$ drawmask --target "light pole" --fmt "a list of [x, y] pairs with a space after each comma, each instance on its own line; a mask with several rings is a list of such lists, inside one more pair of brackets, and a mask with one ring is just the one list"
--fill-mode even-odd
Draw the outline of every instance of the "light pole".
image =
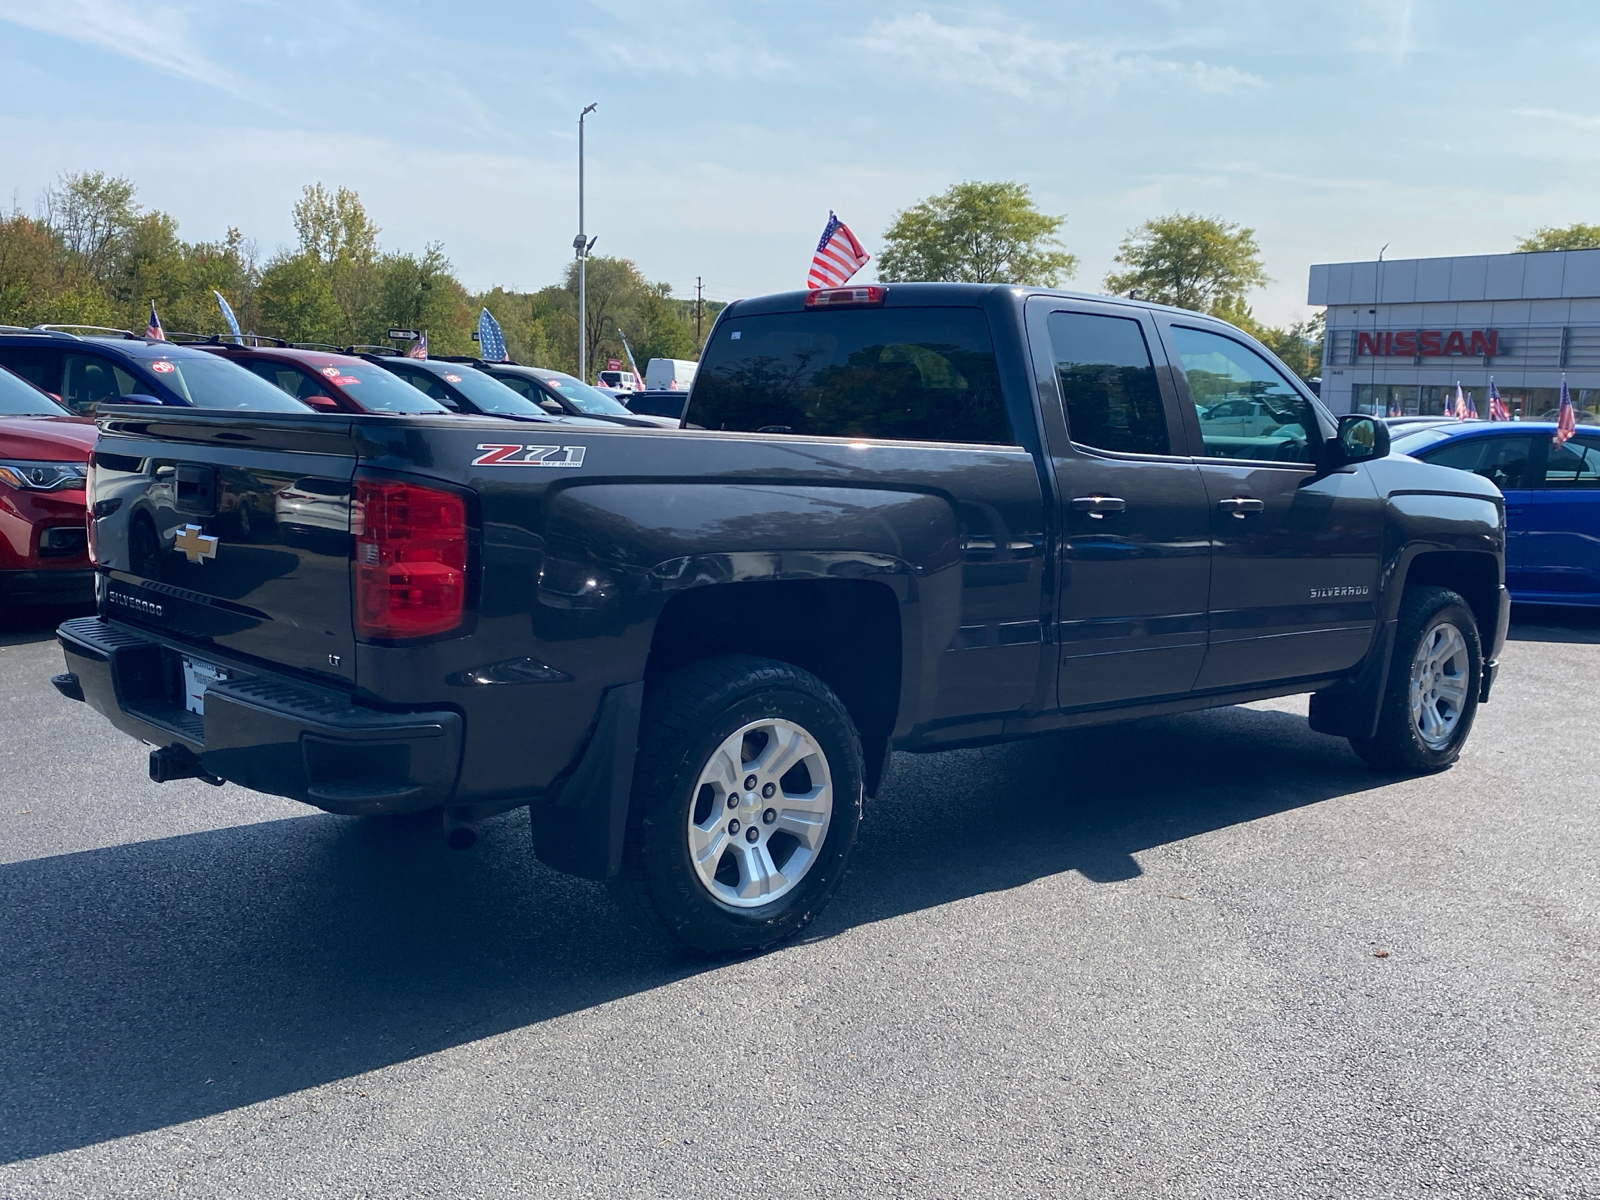
[[573, 242], [579, 268], [579, 353], [578, 376], [587, 384], [586, 305], [586, 259], [590, 244], [586, 238], [584, 216], [584, 133], [586, 116], [597, 108], [597, 103], [591, 103], [580, 112], [579, 123], [579, 231]]

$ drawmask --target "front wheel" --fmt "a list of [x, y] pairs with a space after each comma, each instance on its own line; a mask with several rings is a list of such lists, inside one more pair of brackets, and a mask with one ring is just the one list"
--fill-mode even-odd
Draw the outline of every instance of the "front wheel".
[[1441, 770], [1456, 761], [1472, 727], [1481, 688], [1481, 648], [1474, 616], [1461, 595], [1444, 587], [1428, 586], [1408, 590], [1402, 602], [1390, 675], [1384, 694], [1376, 735], [1369, 739], [1351, 739], [1352, 748], [1378, 770], [1412, 774]]
[[622, 874], [617, 884], [625, 902], [671, 935], [707, 953], [728, 953], [760, 949], [795, 935], [820, 911], [842, 878], [861, 818], [863, 771], [859, 736], [847, 710], [825, 683], [791, 664], [745, 656], [725, 656], [698, 662], [653, 685], [646, 697]]

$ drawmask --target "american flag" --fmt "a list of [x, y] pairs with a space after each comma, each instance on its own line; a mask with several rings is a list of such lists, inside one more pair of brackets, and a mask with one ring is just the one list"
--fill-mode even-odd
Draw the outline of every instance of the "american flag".
[[236, 342], [242, 345], [242, 334], [234, 312], [220, 291], [214, 289], [214, 293], [219, 304], [221, 312]]
[[1461, 386], [1458, 380], [1454, 405], [1454, 415], [1457, 420], [1468, 420], [1468, 406]]
[[427, 359], [428, 355], [427, 348], [427, 335], [425, 329], [419, 338], [405, 353], [404, 357], [419, 359]]
[[1498, 392], [1494, 380], [1491, 376], [1488, 391], [1488, 398], [1489, 420], [1494, 421], [1510, 421], [1509, 412]]
[[165, 341], [164, 334], [153, 300], [150, 305], [150, 316], [145, 336], [150, 339], [160, 341]]
[[508, 357], [501, 327], [487, 308], [482, 307], [479, 320], [479, 341], [481, 357], [488, 362], [505, 362]]
[[1560, 446], [1575, 434], [1575, 413], [1566, 379], [1563, 375], [1560, 396], [1560, 404], [1557, 423], [1557, 430], [1553, 439], [1555, 445]]
[[807, 282], [808, 289], [839, 287], [846, 283], [870, 258], [848, 227], [831, 212], [812, 260]]

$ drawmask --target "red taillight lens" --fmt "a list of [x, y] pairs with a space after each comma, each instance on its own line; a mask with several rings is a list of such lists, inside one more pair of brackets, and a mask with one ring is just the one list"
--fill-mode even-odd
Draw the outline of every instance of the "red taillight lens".
[[408, 483], [371, 479], [355, 480], [352, 517], [355, 631], [363, 639], [409, 639], [446, 633], [462, 624], [465, 602], [468, 539], [465, 501], [455, 494]]
[[879, 286], [860, 286], [828, 289], [814, 289], [807, 293], [804, 304], [808, 308], [851, 306], [882, 305], [887, 288]]

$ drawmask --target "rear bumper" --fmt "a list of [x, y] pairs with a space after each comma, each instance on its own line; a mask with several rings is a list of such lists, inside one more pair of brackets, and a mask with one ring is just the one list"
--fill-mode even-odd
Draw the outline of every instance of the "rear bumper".
[[[160, 747], [178, 746], [189, 753], [204, 772], [258, 791], [285, 796], [339, 814], [388, 814], [415, 811], [448, 803], [454, 790], [461, 757], [462, 721], [459, 713], [444, 711], [391, 713], [357, 705], [346, 695], [204, 650], [199, 652], [133, 627], [93, 617], [69, 621], [57, 629], [69, 672], [75, 676], [84, 700], [125, 733]], [[190, 654], [225, 669], [229, 678], [206, 686], [203, 715], [187, 712], [181, 658]]]
[[0, 597], [9, 603], [50, 605], [91, 604], [95, 598], [94, 583], [95, 573], [91, 567], [74, 567], [36, 570], [0, 570]]

